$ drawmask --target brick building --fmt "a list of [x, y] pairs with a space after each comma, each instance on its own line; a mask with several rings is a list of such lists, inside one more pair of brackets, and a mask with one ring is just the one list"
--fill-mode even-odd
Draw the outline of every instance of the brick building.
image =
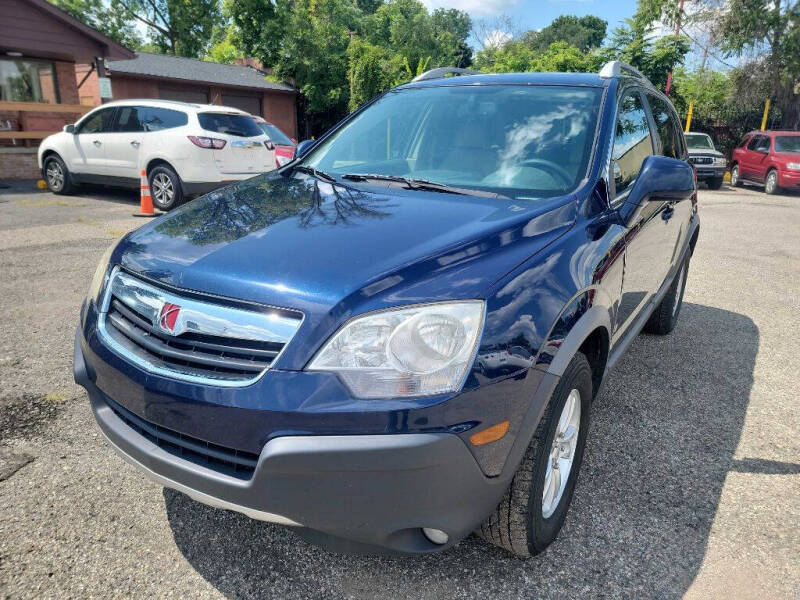
[[[152, 98], [232, 106], [263, 117], [276, 125], [291, 137], [297, 137], [297, 121], [296, 106], [297, 90], [288, 84], [270, 81], [266, 77], [268, 73], [255, 59], [240, 59], [239, 64], [223, 64], [189, 58], [139, 52], [133, 60], [106, 61], [107, 76], [111, 79], [113, 100], [127, 99]], [[89, 65], [79, 65], [76, 69], [76, 76], [79, 82], [89, 75], [79, 89], [80, 102], [94, 106], [100, 103], [96, 72], [92, 72]]]
[[39, 176], [36, 164], [36, 150], [41, 139], [61, 129], [65, 124], [72, 123], [90, 108], [79, 104], [79, 94], [75, 74], [75, 63], [97, 64], [98, 60], [135, 58], [134, 53], [43, 0], [0, 0], [0, 107], [0, 178], [34, 178]]

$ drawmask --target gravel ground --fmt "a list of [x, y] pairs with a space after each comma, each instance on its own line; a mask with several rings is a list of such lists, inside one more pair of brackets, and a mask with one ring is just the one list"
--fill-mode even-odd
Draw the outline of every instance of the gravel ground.
[[71, 380], [72, 337], [80, 303], [97, 261], [111, 240], [142, 222], [129, 217], [138, 205], [128, 192], [91, 191], [66, 199], [18, 185], [0, 191], [0, 505], [0, 596], [11, 598], [177, 597], [206, 598], [436, 598], [475, 597], [740, 598], [800, 598], [800, 406], [798, 402], [800, 281], [800, 196], [767, 196], [753, 188], [700, 193], [701, 235], [689, 276], [681, 322], [669, 337], [640, 336], [616, 368], [594, 409], [586, 457], [569, 517], [559, 538], [542, 557], [523, 562], [471, 536], [446, 553], [418, 558], [345, 557], [308, 545], [289, 530], [202, 505], [147, 481], [112, 452], [94, 424], [85, 395]]

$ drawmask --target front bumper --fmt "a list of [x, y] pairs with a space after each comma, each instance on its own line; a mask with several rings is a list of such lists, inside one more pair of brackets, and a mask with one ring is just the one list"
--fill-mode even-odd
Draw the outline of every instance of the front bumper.
[[800, 188], [800, 170], [791, 170], [787, 169], [779, 172], [779, 186], [787, 188]]
[[699, 165], [694, 165], [697, 173], [697, 177], [698, 181], [705, 181], [717, 179], [722, 179], [726, 171], [727, 167], [725, 166]]
[[[106, 437], [124, 458], [161, 484], [185, 493], [200, 502], [246, 514], [250, 517], [302, 528], [315, 540], [348, 551], [423, 553], [450, 547], [474, 529], [498, 503], [517, 465], [513, 463], [499, 477], [486, 477], [464, 442], [452, 433], [406, 433], [367, 435], [288, 435], [272, 438], [262, 448], [252, 477], [246, 480], [229, 476], [177, 456], [146, 438], [125, 422], [112, 407], [112, 403], [89, 377], [78, 329], [74, 349], [74, 379], [87, 390], [95, 418]], [[448, 544], [435, 545], [422, 534], [422, 527], [440, 529], [449, 535]]]

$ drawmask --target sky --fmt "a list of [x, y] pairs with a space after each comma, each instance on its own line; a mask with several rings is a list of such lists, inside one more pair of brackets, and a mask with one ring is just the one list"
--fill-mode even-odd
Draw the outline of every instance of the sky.
[[510, 16], [521, 31], [544, 28], [560, 15], [571, 15], [582, 16], [590, 14], [597, 16], [607, 21], [609, 33], [626, 19], [634, 14], [637, 4], [636, 0], [421, 0], [430, 8], [457, 8], [466, 12], [474, 19], [489, 19], [505, 14]]

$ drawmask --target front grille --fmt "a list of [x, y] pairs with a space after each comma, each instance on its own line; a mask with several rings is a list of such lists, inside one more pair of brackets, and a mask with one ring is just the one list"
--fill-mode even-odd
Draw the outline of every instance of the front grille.
[[147, 421], [139, 417], [113, 401], [107, 400], [108, 404], [119, 418], [138, 433], [170, 454], [193, 463], [213, 470], [222, 474], [244, 480], [248, 480], [252, 477], [258, 461], [259, 455], [254, 453], [232, 449], [179, 433]]
[[173, 337], [158, 330], [142, 315], [124, 305], [120, 299], [112, 295], [106, 323], [112, 330], [134, 344], [140, 352], [148, 354], [151, 359], [173, 369], [205, 375], [222, 376], [229, 379], [250, 379], [267, 369], [284, 345], [279, 343], [251, 342], [191, 333], [186, 333]]
[[111, 275], [102, 303], [102, 309], [98, 323], [98, 333], [106, 345], [128, 360], [153, 373], [197, 383], [226, 386], [249, 385], [272, 365], [301, 323], [302, 315], [287, 309], [223, 303], [201, 299], [192, 293], [175, 292], [146, 282], [117, 268]]
[[690, 157], [689, 162], [690, 162], [694, 164], [712, 164], [713, 162], [713, 158], [711, 157]]

